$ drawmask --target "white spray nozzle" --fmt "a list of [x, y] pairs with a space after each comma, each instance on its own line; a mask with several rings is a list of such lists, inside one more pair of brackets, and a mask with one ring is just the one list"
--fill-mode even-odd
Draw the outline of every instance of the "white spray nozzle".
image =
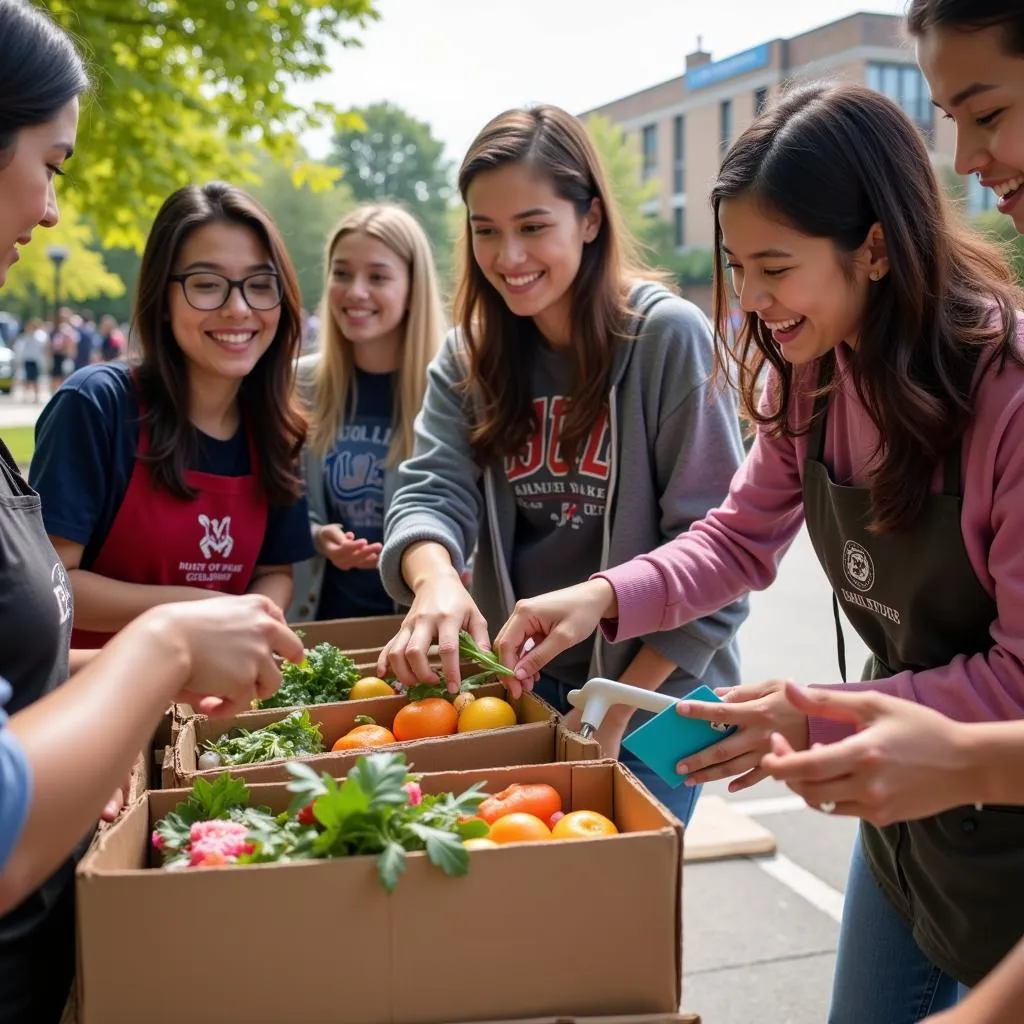
[[570, 691], [567, 695], [568, 704], [582, 711], [581, 733], [586, 739], [599, 729], [609, 708], [614, 704], [624, 704], [631, 707], [656, 713], [676, 704], [676, 698], [654, 691], [599, 677], [589, 680], [582, 688]]

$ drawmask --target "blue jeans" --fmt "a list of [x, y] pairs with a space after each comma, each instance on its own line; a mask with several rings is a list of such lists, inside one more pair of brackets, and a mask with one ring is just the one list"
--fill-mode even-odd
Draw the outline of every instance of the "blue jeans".
[[953, 1007], [969, 990], [929, 961], [915, 941], [910, 927], [891, 906], [871, 873], [863, 854], [859, 834], [854, 848], [845, 896], [828, 1024], [915, 1024], [930, 1015]]
[[[642, 762], [624, 748], [620, 753], [619, 761], [630, 770], [655, 798], [663, 804], [685, 825], [689, 824], [702, 786], [689, 787], [683, 784], [674, 790]], [[572, 709], [566, 698], [567, 693], [576, 687], [563, 683], [544, 673], [535, 685], [534, 692], [563, 715]]]

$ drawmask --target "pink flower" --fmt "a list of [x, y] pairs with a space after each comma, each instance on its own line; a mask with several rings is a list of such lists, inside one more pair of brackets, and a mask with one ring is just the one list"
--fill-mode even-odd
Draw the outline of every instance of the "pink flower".
[[165, 839], [154, 829], [151, 839], [152, 845], [156, 850], [162, 850], [165, 846]]
[[[213, 820], [194, 823], [190, 830], [190, 863], [194, 866], [235, 862], [239, 856], [252, 851], [252, 844], [247, 841], [248, 828], [239, 822]], [[212, 863], [209, 859], [211, 855], [215, 856]]]
[[422, 802], [423, 796], [421, 787], [419, 783], [414, 781], [410, 781], [405, 783], [403, 787], [408, 795], [410, 806], [417, 806]]

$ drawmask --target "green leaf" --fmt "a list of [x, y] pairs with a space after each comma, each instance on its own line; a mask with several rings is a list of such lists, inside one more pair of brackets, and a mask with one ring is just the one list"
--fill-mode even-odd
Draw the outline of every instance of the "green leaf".
[[369, 798], [369, 806], [371, 810], [377, 810], [389, 806], [402, 806], [408, 803], [408, 797], [403, 787], [408, 770], [404, 753], [379, 752], [360, 758], [349, 774], [349, 780], [355, 782]]
[[319, 724], [311, 721], [308, 709], [304, 708], [292, 712], [283, 719], [255, 730], [240, 729], [234, 737], [226, 733], [214, 741], [208, 741], [205, 746], [207, 750], [217, 753], [224, 765], [250, 764], [280, 758], [287, 758], [320, 753], [324, 747]]
[[193, 820], [209, 820], [221, 818], [230, 808], [247, 806], [249, 798], [249, 789], [241, 779], [232, 777], [230, 773], [226, 772], [216, 777], [213, 783], [203, 778], [196, 779], [193, 789], [193, 796], [185, 803], [194, 805], [201, 816]]
[[380, 877], [385, 889], [389, 892], [393, 891], [405, 867], [406, 850], [398, 843], [392, 841], [387, 844], [379, 856], [377, 864]]
[[459, 650], [462, 657], [472, 661], [496, 674], [508, 677], [514, 677], [514, 670], [507, 668], [493, 652], [487, 651], [480, 647], [470, 633], [464, 630], [459, 633]]
[[473, 818], [464, 822], [457, 822], [456, 827], [460, 839], [482, 838], [487, 836], [489, 832], [489, 825], [481, 819], [477, 818]]
[[349, 816], [367, 812], [371, 806], [369, 796], [362, 790], [357, 782], [350, 777], [338, 788], [318, 798], [314, 804], [314, 815], [320, 823], [327, 827], [340, 827]]
[[329, 791], [329, 785], [334, 787], [334, 782], [327, 774], [319, 775], [307, 764], [300, 762], [290, 762], [285, 766], [288, 772], [293, 776], [293, 780], [287, 784], [287, 789], [295, 795], [289, 808], [289, 813], [295, 815], [304, 807]]
[[413, 822], [408, 825], [410, 831], [425, 842], [428, 859], [448, 876], [457, 876], [467, 874], [469, 865], [469, 853], [464, 846], [460, 837], [450, 832]]

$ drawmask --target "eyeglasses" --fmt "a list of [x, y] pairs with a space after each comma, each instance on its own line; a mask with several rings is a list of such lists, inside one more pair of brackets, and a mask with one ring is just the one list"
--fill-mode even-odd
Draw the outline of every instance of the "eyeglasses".
[[248, 306], [254, 311], [266, 311], [278, 307], [282, 301], [282, 288], [279, 276], [272, 273], [254, 274], [242, 279], [234, 280], [213, 272], [200, 271], [170, 276], [169, 280], [181, 284], [184, 296], [190, 306], [201, 311], [214, 311], [227, 304], [232, 290], [237, 287]]

